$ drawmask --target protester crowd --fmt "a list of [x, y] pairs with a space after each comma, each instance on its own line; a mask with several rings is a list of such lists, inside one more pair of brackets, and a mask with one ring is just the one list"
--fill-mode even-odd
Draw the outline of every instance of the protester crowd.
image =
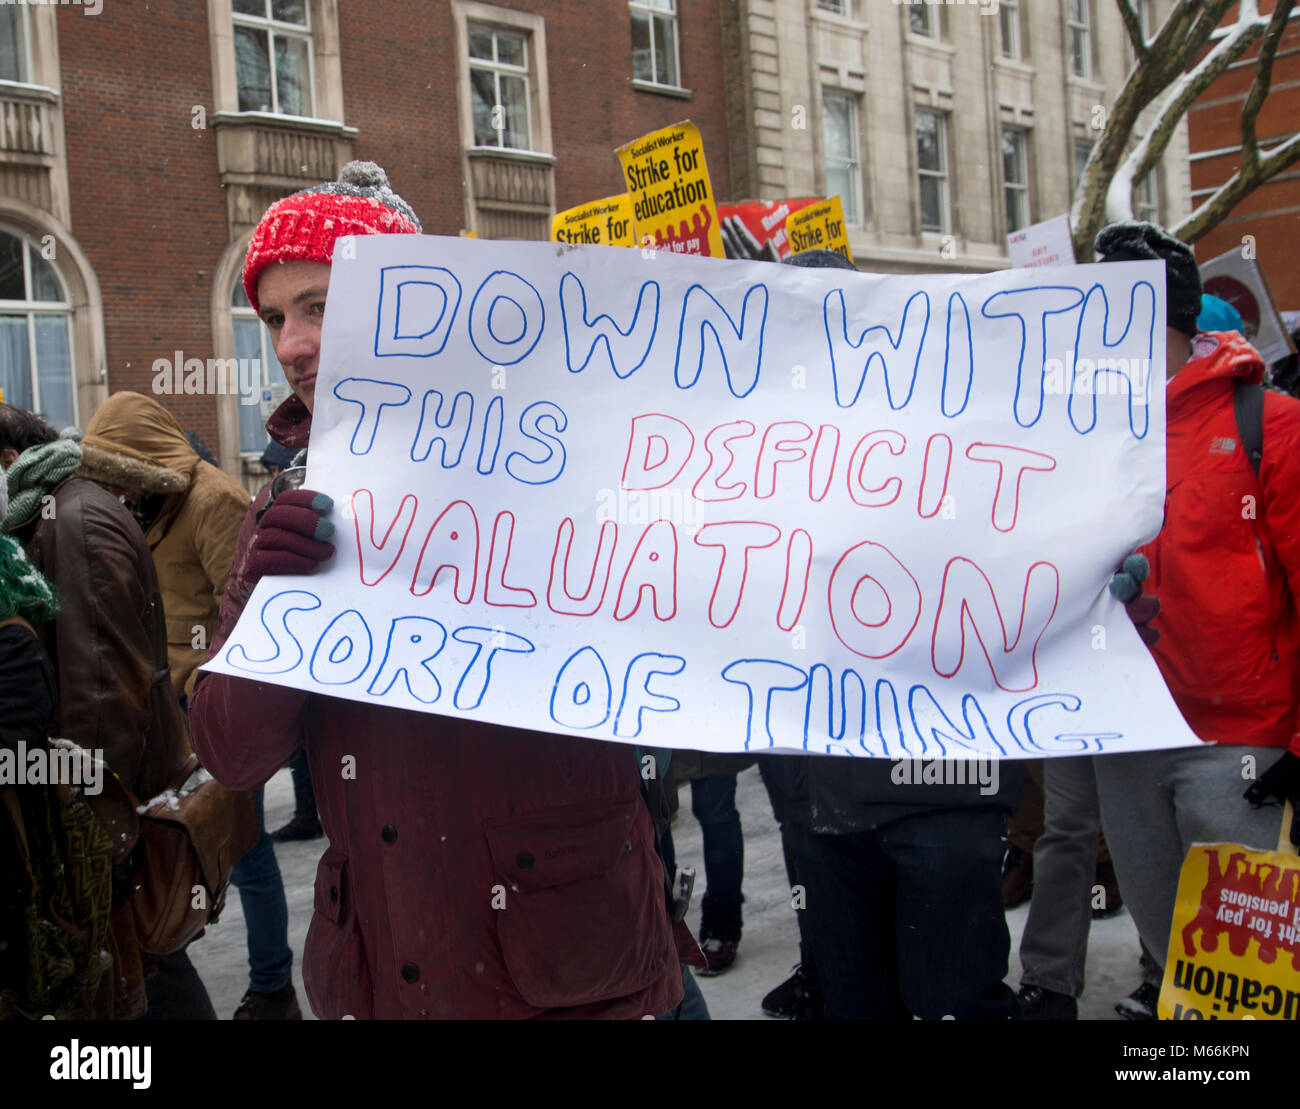
[[[286, 901], [272, 841], [325, 837], [302, 968], [308, 1003], [319, 1018], [708, 1017], [694, 974], [725, 974], [741, 953], [745, 834], [735, 807], [736, 774], [757, 760], [780, 834], [800, 939], [794, 972], [754, 1005], [791, 1019], [1073, 1019], [1082, 989], [1090, 919], [1128, 908], [1141, 939], [1141, 982], [1117, 1007], [1123, 1017], [1154, 1019], [1180, 868], [1191, 843], [1233, 841], [1267, 847], [1277, 840], [1281, 800], [1300, 805], [1300, 402], [1262, 383], [1266, 369], [1227, 306], [1204, 297], [1190, 249], [1147, 222], [1109, 226], [1096, 240], [1100, 261], [1163, 259], [1167, 274], [1167, 499], [1163, 531], [1117, 570], [1110, 589], [1126, 607], [1201, 747], [1003, 764], [995, 786], [896, 781], [890, 761], [799, 755], [719, 756], [639, 748], [371, 705], [197, 669], [225, 643], [261, 577], [314, 572], [335, 554], [331, 499], [302, 485], [333, 249], [339, 236], [420, 233], [420, 221], [373, 163], [349, 163], [339, 178], [272, 203], [252, 234], [242, 287], [268, 330], [292, 393], [267, 422], [269, 483], [251, 499], [154, 398], [127, 391], [109, 397], [82, 433], [52, 428], [36, 413], [0, 406], [0, 749], [51, 752], [65, 740], [104, 760], [113, 786], [94, 797], [40, 782], [0, 786], [0, 1011], [8, 1018], [202, 1019], [216, 1015], [185, 949], [220, 912], [227, 881], [238, 889], [248, 933], [249, 985], [236, 1019], [298, 1019]], [[692, 875], [676, 866], [670, 827], [686, 784], [704, 838], [699, 936], [684, 925]], [[286, 764], [294, 771], [295, 817], [273, 834], [264, 827], [261, 787]], [[1007, 907], [1029, 899], [1019, 995], [1009, 987]], [[854, 268], [841, 254], [813, 250], [785, 264]]]

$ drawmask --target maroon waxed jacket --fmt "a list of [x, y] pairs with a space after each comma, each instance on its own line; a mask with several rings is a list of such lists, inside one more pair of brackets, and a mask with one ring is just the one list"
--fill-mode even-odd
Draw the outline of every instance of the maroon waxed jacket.
[[[304, 744], [328, 849], [318, 867], [312, 920], [303, 959], [303, 978], [313, 1010], [322, 1018], [523, 1018], [527, 1017], [634, 1018], [665, 1013], [681, 1001], [682, 982], [649, 815], [641, 798], [638, 765], [631, 747], [377, 706], [204, 672], [189, 705], [193, 744], [205, 767], [231, 789], [263, 785]], [[306, 446], [311, 416], [294, 396], [267, 423], [272, 437], [290, 448]], [[223, 599], [212, 654], [221, 649], [242, 610], [242, 591], [231, 588]], [[239, 578], [265, 491], [251, 506], [239, 535], [232, 578]]]

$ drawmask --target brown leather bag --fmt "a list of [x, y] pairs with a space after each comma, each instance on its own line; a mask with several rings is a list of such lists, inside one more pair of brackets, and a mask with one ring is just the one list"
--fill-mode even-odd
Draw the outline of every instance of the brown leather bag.
[[260, 839], [255, 793], [228, 790], [204, 771], [192, 753], [177, 778], [182, 784], [139, 806], [140, 836], [136, 856], [138, 864], [130, 900], [141, 950], [157, 955], [174, 953], [195, 938], [207, 924], [216, 922], [223, 907], [233, 865]]

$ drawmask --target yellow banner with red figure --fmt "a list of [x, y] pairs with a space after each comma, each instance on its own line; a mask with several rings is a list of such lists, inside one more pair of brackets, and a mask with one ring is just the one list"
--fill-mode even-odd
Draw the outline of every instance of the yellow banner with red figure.
[[617, 149], [632, 203], [637, 243], [644, 248], [721, 258], [725, 256], [718, 213], [698, 128], [688, 120], [641, 137]]
[[1300, 1020], [1300, 858], [1277, 851], [1258, 851], [1236, 844], [1196, 844], [1189, 853], [1182, 867], [1158, 1012], [1159, 1019], [1258, 1020]]

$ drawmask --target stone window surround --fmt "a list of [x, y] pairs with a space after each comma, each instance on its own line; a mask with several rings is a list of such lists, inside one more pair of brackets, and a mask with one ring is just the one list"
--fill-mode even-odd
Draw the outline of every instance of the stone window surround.
[[[337, 0], [308, 0], [311, 31], [314, 120], [342, 124], [344, 119]], [[212, 112], [233, 115], [262, 114], [239, 112], [237, 69], [235, 59], [233, 10], [231, 0], [207, 0], [209, 36], [211, 47], [214, 104]], [[284, 120], [295, 120], [303, 117], [283, 116]]]
[[33, 240], [39, 249], [45, 236], [53, 236], [54, 256], [52, 260], [67, 291], [71, 323], [71, 354], [73, 363], [74, 391], [77, 417], [83, 426], [108, 396], [102, 293], [93, 268], [68, 227], [49, 213], [16, 198], [0, 197], [0, 222]]
[[522, 32], [528, 40], [530, 71], [530, 124], [533, 147], [532, 151], [512, 151], [507, 149], [485, 148], [495, 156], [528, 155], [552, 156], [553, 151], [549, 99], [549, 81], [544, 18], [538, 16], [472, 0], [452, 0], [452, 14], [455, 40], [453, 52], [456, 66], [457, 110], [462, 150], [475, 150], [471, 92], [469, 76], [468, 23], [493, 25]]

